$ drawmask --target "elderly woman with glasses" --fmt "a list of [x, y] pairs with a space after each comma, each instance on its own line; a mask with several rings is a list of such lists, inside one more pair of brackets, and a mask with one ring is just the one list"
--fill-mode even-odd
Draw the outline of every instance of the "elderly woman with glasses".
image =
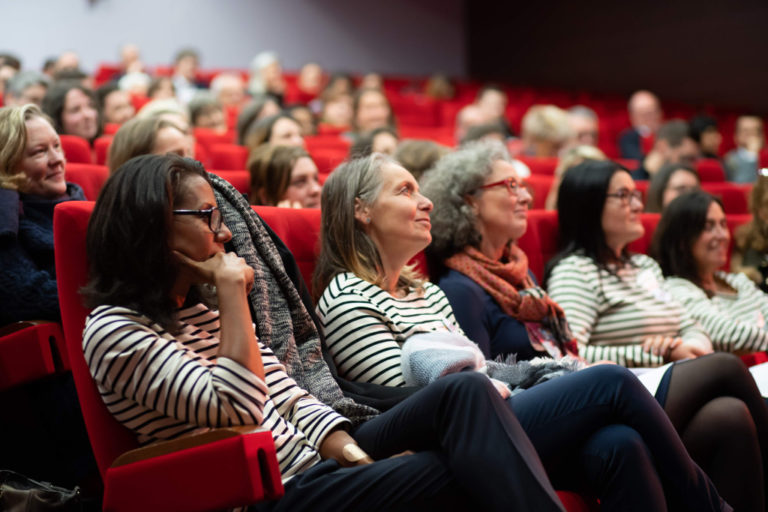
[[728, 353], [712, 354], [712, 344], [706, 333], [685, 308], [664, 289], [664, 277], [658, 264], [648, 256], [630, 253], [626, 247], [645, 233], [640, 220], [643, 204], [628, 171], [615, 162], [584, 162], [568, 171], [559, 190], [558, 207], [561, 252], [549, 263], [545, 279], [550, 296], [563, 308], [582, 355], [589, 361], [608, 359], [629, 367], [654, 367], [669, 362], [676, 362], [659, 373], [655, 395], [677, 429], [694, 459], [710, 474], [721, 492], [740, 510], [763, 510], [765, 506], [765, 477], [762, 467], [768, 445], [768, 410], [750, 374], [738, 358]]

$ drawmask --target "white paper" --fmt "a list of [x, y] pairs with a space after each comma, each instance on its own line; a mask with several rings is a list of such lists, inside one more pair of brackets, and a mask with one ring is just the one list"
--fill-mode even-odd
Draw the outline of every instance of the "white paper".
[[650, 368], [631, 368], [630, 371], [637, 376], [641, 382], [652, 395], [656, 395], [655, 394], [665, 373], [673, 363], [670, 362], [660, 367]]
[[761, 396], [768, 397], [768, 363], [761, 363], [763, 364], [756, 365], [749, 368], [756, 383], [760, 392]]

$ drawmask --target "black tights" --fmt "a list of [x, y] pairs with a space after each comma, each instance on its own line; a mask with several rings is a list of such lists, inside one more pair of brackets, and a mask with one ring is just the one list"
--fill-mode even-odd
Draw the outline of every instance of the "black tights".
[[717, 353], [674, 365], [664, 408], [692, 457], [712, 479], [722, 497], [738, 511], [765, 511], [766, 465], [768, 458], [768, 409], [750, 373], [737, 356], [725, 353]]

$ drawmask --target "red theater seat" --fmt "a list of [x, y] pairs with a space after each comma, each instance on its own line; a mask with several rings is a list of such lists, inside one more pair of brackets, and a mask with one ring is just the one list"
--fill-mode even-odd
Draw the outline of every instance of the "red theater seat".
[[49, 322], [17, 322], [0, 328], [0, 391], [30, 382], [54, 374], [58, 371], [68, 369], [68, 360], [65, 355], [64, 337], [61, 326], [57, 323]]
[[83, 189], [87, 199], [92, 201], [96, 200], [102, 187], [110, 175], [107, 166], [92, 164], [68, 163], [66, 167], [66, 181], [80, 185]]
[[541, 209], [545, 208], [545, 203], [550, 190], [554, 181], [554, 176], [534, 174], [524, 180], [527, 183], [529, 192], [533, 198], [533, 202], [531, 208], [536, 209]]
[[249, 151], [246, 147], [233, 144], [216, 144], [210, 147], [208, 154], [209, 160], [211, 168], [226, 170], [240, 170], [247, 169], [247, 162]]
[[114, 137], [113, 135], [104, 135], [97, 138], [94, 142], [95, 163], [99, 165], [106, 165], [108, 157], [109, 150], [112, 141]]
[[752, 184], [745, 184], [726, 182], [722, 182], [702, 182], [702, 189], [710, 193], [719, 198], [723, 204], [723, 208], [726, 214], [745, 214], [749, 212], [748, 203], [748, 198], [752, 189]]
[[554, 176], [556, 168], [558, 164], [558, 157], [535, 157], [519, 156], [516, 158], [526, 164], [530, 169], [532, 174]]
[[81, 163], [93, 163], [91, 148], [87, 140], [74, 135], [60, 135], [61, 144], [65, 156], [68, 162]]
[[725, 174], [721, 162], [716, 159], [699, 159], [696, 164], [696, 169], [702, 183], [707, 182], [721, 182], [725, 180]]
[[250, 193], [250, 173], [246, 170], [209, 170], [209, 172], [213, 173], [223, 178], [235, 187], [239, 192], [248, 196]]
[[68, 202], [57, 205], [54, 214], [54, 240], [60, 301], [65, 337], [75, 383], [91, 445], [104, 483], [103, 509], [116, 511], [207, 510], [231, 508], [281, 496], [283, 489], [271, 433], [264, 431], [242, 433], [232, 429], [215, 429], [207, 433], [155, 444], [139, 449], [135, 436], [109, 413], [89, 372], [82, 350], [82, 332], [88, 310], [82, 305], [78, 290], [87, 282], [87, 262], [85, 248], [86, 229], [93, 206], [93, 202]]

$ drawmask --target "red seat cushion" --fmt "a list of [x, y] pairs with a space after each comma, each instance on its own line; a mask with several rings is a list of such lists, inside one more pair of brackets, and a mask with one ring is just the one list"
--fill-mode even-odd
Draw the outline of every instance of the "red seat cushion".
[[83, 163], [93, 163], [93, 159], [88, 141], [80, 137], [72, 135], [60, 135], [61, 144], [65, 156], [68, 162]]
[[91, 201], [96, 200], [102, 187], [110, 175], [107, 167], [103, 165], [76, 163], [68, 163], [66, 167], [66, 181], [74, 183], [79, 185], [83, 188], [86, 198]]

